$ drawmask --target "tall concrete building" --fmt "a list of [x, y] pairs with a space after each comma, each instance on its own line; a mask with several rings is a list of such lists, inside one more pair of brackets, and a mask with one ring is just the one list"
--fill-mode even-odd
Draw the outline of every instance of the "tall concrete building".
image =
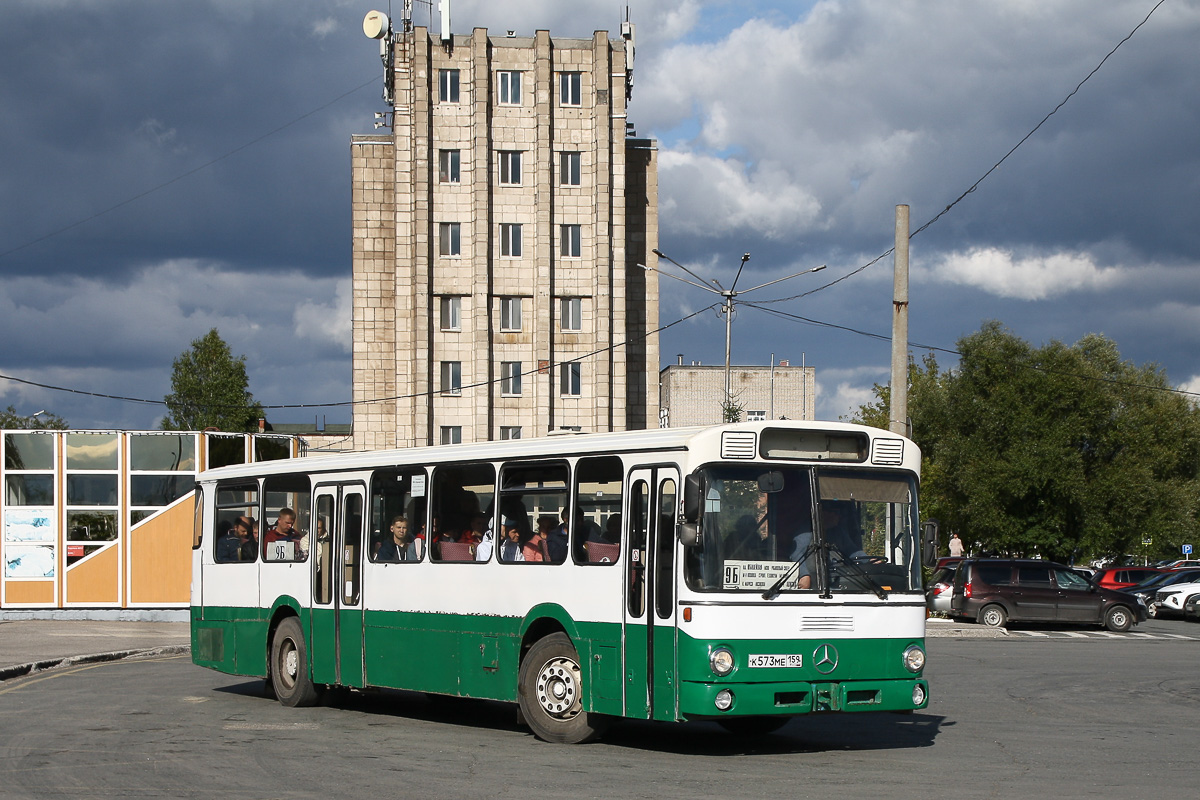
[[657, 218], [656, 148], [652, 140], [634, 138], [625, 114], [632, 83], [632, 29], [612, 41], [604, 30], [587, 39], [561, 39], [539, 30], [533, 37], [491, 36], [485, 28], [444, 38], [419, 27], [395, 33], [389, 65], [394, 114], [390, 134], [352, 137], [353, 200], [353, 350], [354, 446], [360, 449], [539, 436], [563, 427], [605, 432], [658, 426], [657, 277], [639, 265], [656, 266]]

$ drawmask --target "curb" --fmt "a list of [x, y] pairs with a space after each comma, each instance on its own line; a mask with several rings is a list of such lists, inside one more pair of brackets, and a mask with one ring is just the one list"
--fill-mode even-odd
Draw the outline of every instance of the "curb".
[[1004, 638], [1010, 635], [1006, 628], [989, 628], [985, 626], [952, 622], [948, 621], [936, 622], [931, 618], [926, 621], [926, 638]]
[[82, 664], [99, 663], [141, 657], [160, 655], [190, 653], [190, 645], [169, 645], [153, 648], [116, 651], [94, 654], [62, 657], [27, 663], [0, 667], [0, 682], [14, 678], [62, 667], [68, 667]]

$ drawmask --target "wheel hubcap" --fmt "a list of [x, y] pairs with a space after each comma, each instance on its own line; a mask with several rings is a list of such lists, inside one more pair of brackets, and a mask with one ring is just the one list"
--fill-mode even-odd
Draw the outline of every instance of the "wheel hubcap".
[[564, 658], [556, 658], [544, 665], [537, 676], [536, 689], [537, 700], [540, 706], [549, 716], [561, 720], [571, 719], [581, 712], [580, 692], [580, 668], [574, 661]]
[[299, 663], [297, 650], [289, 640], [284, 646], [281, 660], [282, 672], [282, 677], [286, 685], [290, 687], [294, 684], [299, 668]]

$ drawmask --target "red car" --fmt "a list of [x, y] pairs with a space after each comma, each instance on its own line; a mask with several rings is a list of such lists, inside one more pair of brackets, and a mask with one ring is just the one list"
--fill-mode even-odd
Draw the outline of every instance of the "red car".
[[1092, 578], [1093, 582], [1104, 588], [1118, 590], [1136, 585], [1150, 577], [1168, 570], [1151, 567], [1109, 567], [1098, 570]]

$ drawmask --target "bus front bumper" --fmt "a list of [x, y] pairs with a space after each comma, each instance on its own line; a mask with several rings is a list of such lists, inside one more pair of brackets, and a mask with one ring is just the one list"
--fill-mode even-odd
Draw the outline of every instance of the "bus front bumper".
[[[892, 711], [911, 711], [927, 707], [929, 700], [928, 683], [922, 679], [898, 679], [894, 680], [858, 680], [835, 682], [708, 683], [683, 681], [680, 686], [679, 711], [683, 719], [712, 719], [729, 716], [794, 715], [825, 712]], [[730, 705], [723, 711], [718, 705], [719, 700]], [[732, 697], [718, 697], [723, 691]]]

